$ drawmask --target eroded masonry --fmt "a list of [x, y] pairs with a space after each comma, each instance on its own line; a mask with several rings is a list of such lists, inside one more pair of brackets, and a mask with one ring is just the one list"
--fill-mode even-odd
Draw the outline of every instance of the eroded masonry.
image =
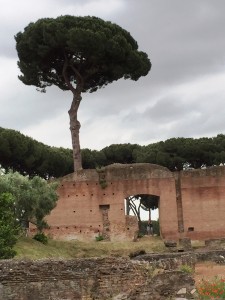
[[213, 167], [205, 169], [191, 170], [171, 173], [167, 168], [151, 164], [134, 164], [128, 165], [114, 164], [98, 170], [80, 170], [62, 178], [58, 189], [59, 199], [56, 207], [48, 217], [47, 221], [50, 226], [47, 232], [54, 238], [88, 240], [93, 239], [100, 234], [110, 241], [121, 240], [134, 240], [137, 234], [138, 226], [136, 217], [125, 214], [124, 199], [131, 195], [148, 194], [159, 196], [159, 216], [161, 236], [164, 239], [170, 239], [177, 240], [181, 238], [199, 239], [220, 238], [225, 236], [225, 167]]

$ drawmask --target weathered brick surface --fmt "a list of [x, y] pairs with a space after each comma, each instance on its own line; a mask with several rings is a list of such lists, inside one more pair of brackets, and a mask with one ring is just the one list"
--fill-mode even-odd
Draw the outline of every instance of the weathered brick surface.
[[[138, 228], [137, 220], [132, 221], [125, 216], [124, 199], [130, 195], [141, 194], [151, 194], [160, 196], [159, 205], [160, 229], [162, 238], [168, 240], [176, 240], [188, 238], [193, 240], [225, 237], [225, 167], [216, 167], [200, 170], [192, 170], [172, 173], [166, 168], [151, 164], [133, 164], [127, 165], [116, 164], [106, 167], [102, 171], [93, 170], [80, 170], [75, 173], [66, 176], [61, 180], [58, 192], [60, 197], [56, 207], [47, 219], [50, 229], [46, 232], [54, 238], [87, 240], [94, 239], [98, 235], [106, 232], [107, 226], [107, 236], [111, 241], [122, 240], [131, 240], [135, 239]], [[102, 207], [107, 207], [107, 212], [108, 224], [106, 227]], [[102, 182], [105, 184], [103, 189]]]
[[225, 237], [225, 217], [224, 219], [225, 211], [225, 167], [212, 167], [206, 169], [185, 171], [181, 172], [181, 187], [182, 195], [183, 213], [184, 231], [186, 236], [193, 240], [196, 239], [201, 239], [218, 238]]
[[153, 274], [153, 270], [147, 261], [133, 261], [123, 258], [95, 258], [90, 259], [80, 259], [64, 261], [56, 260], [28, 261], [20, 261], [10, 260], [0, 261], [0, 300], [52, 300], [104, 300], [113, 299], [122, 293], [126, 299], [145, 299], [162, 299], [167, 299], [168, 296], [175, 295], [178, 290], [185, 286], [189, 292], [193, 289], [193, 279], [188, 275], [178, 271], [167, 271], [162, 269], [158, 274]]
[[143, 261], [147, 261], [152, 268], [157, 268], [165, 270], [179, 270], [182, 265], [187, 265], [194, 268], [195, 264], [197, 260], [196, 254], [193, 252], [187, 253], [189, 252], [184, 252], [186, 253], [176, 253], [150, 254], [146, 254], [142, 255], [132, 258], [134, 260]]
[[[110, 225], [108, 232], [111, 241], [120, 240], [133, 240], [136, 236], [138, 228], [138, 223], [126, 218], [125, 213], [124, 199], [130, 195], [141, 194], [152, 194], [160, 196], [160, 209], [161, 227], [162, 235], [168, 235], [175, 238], [178, 238], [177, 227], [177, 220], [176, 197], [176, 192], [174, 186], [174, 179], [172, 173], [166, 168], [150, 164], [139, 164], [125, 165], [115, 164], [104, 168], [104, 179], [107, 186], [103, 189], [100, 180], [102, 173], [96, 170], [82, 170], [64, 177], [60, 183], [58, 190], [60, 196], [56, 207], [48, 217], [47, 220], [51, 228], [47, 232], [54, 238], [75, 239], [84, 240], [93, 239], [104, 230], [104, 220], [101, 207], [108, 206], [108, 217]], [[170, 220], [166, 219], [169, 214]]]

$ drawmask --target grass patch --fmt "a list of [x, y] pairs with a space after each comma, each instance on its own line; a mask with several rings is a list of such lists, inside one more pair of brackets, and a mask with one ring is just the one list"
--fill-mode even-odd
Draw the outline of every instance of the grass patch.
[[184, 264], [185, 265], [181, 265], [179, 269], [181, 271], [185, 273], [194, 273], [194, 268], [188, 265]]
[[64, 258], [68, 259], [75, 258], [96, 257], [113, 256], [128, 257], [131, 252], [139, 251], [144, 249], [147, 253], [152, 252], [165, 252], [166, 250], [163, 242], [160, 237], [148, 238], [142, 238], [136, 242], [115, 242], [101, 241], [100, 243], [95, 241], [84, 242], [78, 241], [58, 241], [49, 239], [48, 244], [45, 245], [31, 238], [21, 237], [17, 242], [14, 248], [17, 252], [16, 259], [20, 259], [24, 258], [31, 259], [56, 258]]
[[191, 244], [194, 249], [197, 249], [205, 247], [205, 241], [200, 240], [202, 241], [198, 240], [194, 240], [190, 242], [192, 243]]

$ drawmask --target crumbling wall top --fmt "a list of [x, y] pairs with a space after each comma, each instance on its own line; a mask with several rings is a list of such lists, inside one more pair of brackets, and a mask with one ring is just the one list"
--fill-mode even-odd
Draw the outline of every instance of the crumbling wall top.
[[171, 172], [165, 167], [160, 166], [155, 164], [145, 163], [137, 163], [133, 164], [113, 164], [105, 167], [105, 170], [107, 179], [114, 180], [119, 180], [124, 179], [122, 180], [134, 179], [141, 180], [139, 179], [160, 178], [164, 178], [173, 177]]
[[126, 164], [120, 164], [116, 163], [111, 165], [97, 169], [83, 169], [67, 175], [62, 178], [62, 181], [99, 181], [99, 174], [104, 174], [106, 179], [111, 181], [116, 180], [122, 180], [137, 179], [135, 180], [154, 178], [164, 178], [173, 177], [172, 173], [165, 167], [160, 166], [155, 164], [144, 163]]
[[225, 167], [223, 166], [212, 166], [214, 167], [209, 167], [202, 169], [195, 169], [185, 170], [180, 172], [182, 177], [203, 177], [210, 176], [217, 177], [221, 177], [225, 176]]

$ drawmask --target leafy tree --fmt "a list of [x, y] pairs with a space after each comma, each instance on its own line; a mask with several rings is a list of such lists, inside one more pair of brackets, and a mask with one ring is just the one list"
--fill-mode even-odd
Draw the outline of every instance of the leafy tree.
[[[115, 163], [149, 163], [158, 164], [167, 167], [170, 171], [182, 170], [187, 166], [193, 168], [198, 168], [205, 166], [219, 165], [225, 163], [225, 135], [220, 134], [212, 138], [201, 138], [197, 139], [189, 138], [173, 138], [163, 141], [145, 146], [141, 146], [136, 144], [114, 144], [104, 148], [101, 151], [86, 149], [81, 150], [84, 169], [91, 169]], [[0, 165], [7, 170], [11, 169], [19, 172], [24, 175], [29, 175], [31, 178], [37, 175], [46, 179], [53, 177], [60, 177], [66, 174], [73, 172], [73, 167], [72, 150], [68, 149], [52, 147], [43, 144], [14, 130], [6, 129], [0, 127]]]
[[36, 141], [29, 137], [24, 135], [19, 132], [14, 130], [6, 129], [0, 127], [0, 162], [1, 166], [7, 170], [11, 169], [20, 173], [24, 175], [28, 175], [32, 177], [37, 175], [46, 179], [53, 177], [60, 177], [72, 172], [73, 172], [72, 150], [68, 149], [52, 147], [48, 146]]
[[100, 168], [100, 167], [108, 165], [106, 156], [105, 155], [104, 151], [100, 150], [101, 151], [94, 150], [92, 151], [95, 162], [95, 168]]
[[104, 153], [107, 160], [107, 164], [120, 163], [128, 164], [133, 163], [135, 162], [134, 155], [134, 151], [139, 148], [140, 148], [140, 146], [136, 144], [132, 144], [128, 143], [126, 144], [113, 144], [109, 146], [102, 149], [103, 154]]
[[40, 90], [44, 92], [47, 86], [55, 85], [64, 91], [70, 90], [73, 95], [73, 99], [69, 112], [71, 133], [73, 150], [74, 170], [82, 169], [79, 136], [80, 124], [77, 117], [78, 109], [82, 98], [80, 93], [87, 92], [93, 92], [106, 85], [121, 78], [128, 79], [137, 80], [142, 76], [148, 75], [151, 65], [146, 53], [139, 51], [137, 43], [128, 32], [117, 25], [103, 20], [96, 17], [77, 17], [68, 15], [55, 18], [57, 19], [49, 18], [41, 19], [34, 23], [30, 23], [24, 30], [24, 32], [20, 32], [15, 36], [16, 42], [16, 47], [19, 59], [18, 65], [22, 73], [19, 78], [24, 84], [36, 86]]
[[81, 153], [82, 157], [83, 167], [85, 169], [94, 169], [96, 167], [96, 163], [93, 155], [93, 151], [89, 149], [85, 148], [86, 149], [82, 149]]
[[147, 211], [149, 211], [149, 219], [151, 219], [151, 210], [157, 209], [158, 208], [159, 196], [155, 195], [145, 194], [136, 194], [138, 195], [133, 195], [126, 198], [126, 208], [128, 216], [131, 210], [136, 217], [137, 217], [139, 226], [139, 229], [141, 229], [141, 209], [143, 209]]
[[56, 192], [57, 184], [55, 183], [49, 183], [45, 180], [37, 176], [30, 179], [28, 176], [23, 176], [17, 172], [11, 171], [7, 173], [0, 176], [0, 193], [8, 192], [12, 194], [14, 198], [15, 203], [15, 207], [16, 217], [19, 220], [20, 224], [27, 227], [29, 222], [35, 224], [40, 231], [47, 226], [44, 217], [49, 214], [54, 207], [55, 207], [58, 196]]
[[81, 150], [82, 158], [82, 164], [84, 169], [89, 169], [102, 168], [100, 167], [105, 166], [108, 164], [107, 159], [104, 152], [103, 151], [91, 150], [86, 148]]
[[223, 164], [225, 163], [225, 151], [223, 151], [219, 153], [215, 153], [214, 158], [214, 164], [218, 165]]
[[16, 221], [15, 209], [14, 200], [13, 196], [9, 193], [0, 193], [0, 208], [1, 206], [0, 213], [0, 259], [5, 259], [12, 258], [17, 253], [13, 250], [13, 246], [14, 246], [16, 242], [19, 229], [18, 225]]
[[127, 215], [129, 215], [131, 210], [133, 212], [134, 216], [136, 216], [138, 221], [139, 229], [140, 231], [141, 221], [141, 214], [140, 216], [141, 210], [141, 205], [140, 201], [138, 202], [137, 200], [140, 200], [138, 196], [136, 195], [131, 195], [126, 198], [126, 207]]
[[141, 208], [149, 212], [149, 220], [151, 220], [151, 210], [154, 210], [158, 208], [159, 202], [159, 196], [155, 195], [147, 194], [142, 194], [140, 195], [136, 195], [139, 197], [140, 201]]
[[158, 204], [159, 200], [159, 196], [150, 194], [139, 194], [141, 195], [137, 195], [135, 196], [140, 198], [141, 205], [144, 210], [149, 210], [149, 209], [153, 210], [158, 208], [159, 202]]

